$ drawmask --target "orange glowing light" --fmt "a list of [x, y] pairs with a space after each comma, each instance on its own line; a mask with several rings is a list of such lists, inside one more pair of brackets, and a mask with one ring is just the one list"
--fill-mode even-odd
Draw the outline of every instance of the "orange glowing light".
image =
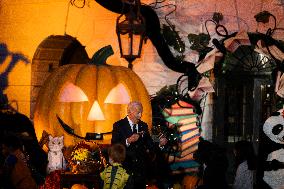
[[91, 121], [100, 120], [105, 120], [104, 114], [103, 113], [98, 103], [98, 101], [95, 101], [93, 104], [91, 109], [88, 115], [88, 116], [87, 120]]
[[88, 97], [85, 94], [81, 88], [75, 85], [70, 82], [68, 82], [65, 86], [61, 92], [59, 96], [59, 101], [62, 102], [81, 102], [88, 101]]
[[105, 100], [104, 103], [119, 104], [128, 104], [130, 101], [130, 97], [124, 85], [120, 83], [111, 90]]

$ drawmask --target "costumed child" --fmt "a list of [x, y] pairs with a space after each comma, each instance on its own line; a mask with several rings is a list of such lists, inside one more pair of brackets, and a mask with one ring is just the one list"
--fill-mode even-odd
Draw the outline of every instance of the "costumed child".
[[58, 170], [62, 170], [66, 169], [66, 161], [63, 154], [62, 150], [64, 146], [64, 138], [63, 136], [59, 137], [52, 137], [50, 134], [49, 136], [49, 140], [48, 145], [49, 149], [48, 154], [48, 158], [47, 173], [49, 174], [53, 171]]
[[45, 180], [45, 182], [41, 187], [40, 185], [40, 189], [60, 189], [60, 176], [62, 171], [67, 169], [66, 168], [66, 161], [62, 149], [63, 151], [64, 145], [64, 138], [63, 136], [55, 137], [48, 135], [48, 149], [49, 149], [48, 153], [48, 157], [47, 172], [47, 176]]
[[108, 154], [109, 154], [109, 161], [110, 165], [104, 169], [104, 171], [100, 173], [100, 176], [103, 182], [103, 189], [120, 189], [127, 188], [128, 185], [129, 187], [129, 174], [127, 174], [126, 170], [123, 168], [121, 163], [124, 161], [126, 155], [126, 151], [125, 147], [121, 144], [115, 144], [110, 147]]

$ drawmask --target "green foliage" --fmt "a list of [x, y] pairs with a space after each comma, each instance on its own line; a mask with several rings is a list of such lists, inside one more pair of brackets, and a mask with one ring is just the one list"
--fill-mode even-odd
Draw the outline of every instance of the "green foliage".
[[185, 44], [180, 37], [178, 33], [179, 32], [175, 30], [175, 27], [168, 26], [163, 24], [162, 31], [164, 37], [168, 45], [174, 48], [177, 52], [182, 53], [184, 53], [185, 49]]
[[284, 104], [284, 99], [278, 96], [276, 96], [276, 109], [278, 110], [283, 108]]
[[257, 22], [268, 23], [269, 22], [269, 18], [271, 15], [271, 13], [267, 11], [264, 11], [260, 12], [253, 17], [255, 18]]
[[207, 47], [209, 45], [210, 37], [209, 35], [204, 33], [199, 33], [201, 34], [196, 35], [198, 34], [188, 34], [188, 39], [191, 44], [192, 44], [190, 48], [193, 50], [195, 50], [200, 53], [202, 53]]
[[235, 59], [232, 53], [228, 52], [229, 53], [226, 53], [224, 58], [223, 61], [217, 62], [215, 63], [214, 70], [215, 77], [218, 77], [220, 75], [225, 74], [229, 72], [233, 69], [235, 65], [234, 66], [234, 62], [233, 60]]
[[163, 134], [168, 140], [168, 145], [169, 149], [171, 149], [175, 146], [177, 145], [178, 141], [179, 134], [177, 128], [177, 126], [172, 127], [174, 128], [169, 128], [167, 123], [161, 111], [165, 108], [170, 108], [172, 104], [176, 103], [179, 99], [179, 95], [177, 91], [177, 85], [175, 84], [173, 85], [165, 86], [162, 88], [157, 92], [155, 97], [151, 99], [152, 108], [153, 122], [152, 133], [156, 135], [159, 135], [159, 133], [163, 133]]
[[211, 47], [206, 47], [200, 52], [199, 53], [199, 60], [200, 60], [204, 59], [207, 54], [208, 53], [212, 50], [214, 49]]
[[224, 60], [222, 64], [222, 73], [224, 73], [228, 71], [231, 71], [232, 67], [230, 65], [233, 58], [234, 60], [232, 53], [226, 53]]
[[173, 104], [177, 102], [180, 97], [180, 96], [177, 90], [177, 85], [175, 84], [173, 85], [171, 85], [167, 86], [167, 85], [162, 88], [156, 93], [157, 97], [159, 100], [159, 104], [164, 105], [164, 107], [169, 107]]
[[178, 61], [176, 62], [182, 62], [184, 60], [185, 56], [186, 55], [181, 54], [183, 55], [178, 55], [174, 58]]

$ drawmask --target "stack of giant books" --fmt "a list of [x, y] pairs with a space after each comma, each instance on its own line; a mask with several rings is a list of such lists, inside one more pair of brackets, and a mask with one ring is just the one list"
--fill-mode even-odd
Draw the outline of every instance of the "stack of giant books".
[[198, 145], [200, 134], [199, 128], [197, 125], [197, 114], [194, 113], [194, 107], [190, 104], [183, 101], [179, 101], [179, 102], [171, 106], [171, 108], [165, 108], [162, 112], [170, 128], [176, 128], [179, 134], [179, 143], [177, 151], [169, 155], [168, 161], [173, 174], [188, 173], [194, 173], [198, 171], [199, 164], [193, 159], [193, 153], [198, 149]]

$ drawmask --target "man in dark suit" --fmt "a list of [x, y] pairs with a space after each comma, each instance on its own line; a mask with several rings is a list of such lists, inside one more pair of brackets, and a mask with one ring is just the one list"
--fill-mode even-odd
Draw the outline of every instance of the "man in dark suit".
[[[111, 144], [120, 143], [126, 146], [126, 158], [123, 164], [126, 169], [131, 173], [135, 189], [138, 188], [146, 188], [146, 172], [147, 164], [155, 157], [155, 153], [159, 148], [153, 141], [149, 133], [148, 129], [148, 125], [144, 122], [140, 120], [142, 115], [143, 108], [140, 102], [135, 101], [129, 103], [127, 109], [127, 114], [128, 114], [125, 118], [118, 121], [113, 125], [112, 138]], [[167, 138], [161, 137], [159, 144], [160, 148], [167, 143]]]

